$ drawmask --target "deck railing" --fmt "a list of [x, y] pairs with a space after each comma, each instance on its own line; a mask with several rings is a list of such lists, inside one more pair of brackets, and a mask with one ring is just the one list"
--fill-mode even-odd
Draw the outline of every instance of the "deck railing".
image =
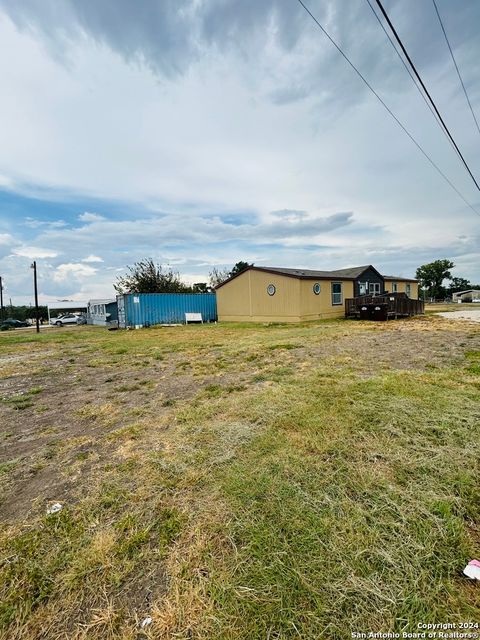
[[345, 317], [350, 318], [360, 317], [362, 314], [362, 309], [373, 310], [378, 307], [385, 311], [386, 317], [390, 318], [394, 317], [419, 315], [424, 313], [424, 301], [410, 298], [403, 294], [386, 294], [382, 295], [374, 296], [367, 295], [354, 298], [347, 298], [345, 301]]

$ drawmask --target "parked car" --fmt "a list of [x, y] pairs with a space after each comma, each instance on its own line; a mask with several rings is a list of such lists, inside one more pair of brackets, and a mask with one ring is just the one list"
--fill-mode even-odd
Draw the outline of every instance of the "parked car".
[[1, 326], [3, 327], [12, 328], [16, 328], [27, 327], [31, 326], [29, 322], [25, 321], [22, 321], [10, 318], [5, 320], [1, 322]]
[[87, 324], [87, 318], [85, 314], [79, 314], [77, 317], [77, 324], [82, 325]]
[[70, 324], [77, 324], [78, 315], [72, 313], [68, 314], [65, 314], [57, 317], [50, 320], [50, 324], [57, 326], [62, 326]]

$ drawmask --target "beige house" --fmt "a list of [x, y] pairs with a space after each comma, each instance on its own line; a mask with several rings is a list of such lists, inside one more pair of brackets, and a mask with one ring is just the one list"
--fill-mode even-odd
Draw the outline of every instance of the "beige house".
[[384, 276], [385, 290], [390, 293], [405, 293], [409, 298], [418, 299], [418, 281], [414, 279], [409, 279], [402, 276]]
[[[218, 317], [219, 321], [284, 322], [294, 322], [341, 317], [345, 316], [345, 299], [354, 297], [365, 291], [373, 295], [380, 294], [389, 289], [384, 282], [383, 276], [370, 265], [331, 271], [324, 271], [252, 266], [222, 283], [216, 288]], [[417, 296], [417, 281], [404, 279], [394, 279], [399, 291], [407, 292], [407, 283], [410, 287], [411, 298]]]
[[260, 267], [251, 267], [216, 287], [218, 316], [220, 321], [289, 322], [339, 317], [344, 315], [344, 298], [353, 296], [353, 277], [347, 277], [330, 272]]

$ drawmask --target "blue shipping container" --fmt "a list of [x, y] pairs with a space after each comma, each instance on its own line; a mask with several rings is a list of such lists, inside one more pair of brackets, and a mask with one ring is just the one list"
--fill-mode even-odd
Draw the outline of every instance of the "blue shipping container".
[[217, 321], [216, 293], [200, 294], [176, 294], [152, 293], [150, 294], [126, 294], [117, 296], [119, 328], [148, 326], [158, 324], [185, 324], [185, 313], [201, 313], [204, 322]]

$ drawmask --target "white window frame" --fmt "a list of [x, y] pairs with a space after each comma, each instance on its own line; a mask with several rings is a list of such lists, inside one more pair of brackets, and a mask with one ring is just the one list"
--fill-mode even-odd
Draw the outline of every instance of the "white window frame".
[[[343, 283], [341, 282], [332, 282], [331, 285], [331, 292], [332, 306], [336, 306], [344, 304], [343, 303]], [[334, 292], [334, 285], [339, 285], [340, 287], [340, 292]], [[339, 296], [338, 295], [340, 296], [340, 301], [335, 302], [335, 296]]]
[[397, 293], [398, 291], [398, 283], [396, 282], [392, 282], [392, 293]]
[[406, 283], [406, 291], [405, 291], [407, 296], [410, 297], [411, 295], [411, 285], [410, 283]]
[[[369, 293], [370, 295], [380, 295], [381, 291], [381, 287], [380, 283], [376, 282], [371, 282], [373, 283], [369, 283]], [[378, 290], [378, 294], [377, 294], [377, 290]]]
[[[368, 283], [366, 282], [359, 282], [359, 294], [360, 296], [367, 295], [368, 289]], [[363, 292], [362, 290], [363, 287]]]

